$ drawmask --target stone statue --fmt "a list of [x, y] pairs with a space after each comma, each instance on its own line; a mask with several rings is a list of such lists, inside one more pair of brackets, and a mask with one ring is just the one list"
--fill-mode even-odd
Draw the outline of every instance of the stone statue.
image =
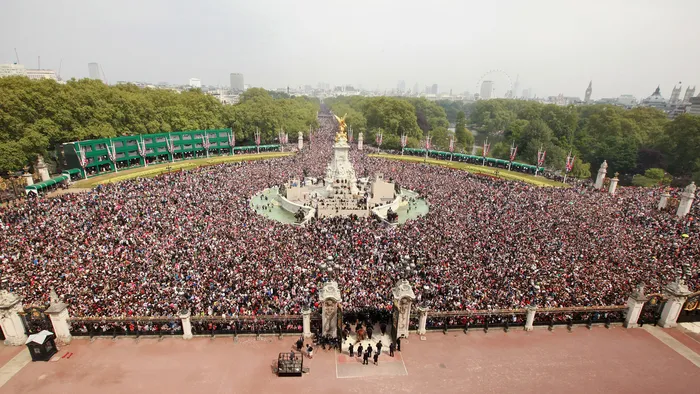
[[688, 194], [690, 195], [694, 195], [696, 191], [697, 186], [696, 188], [695, 182], [691, 182], [685, 189], [684, 191]]
[[606, 160], [604, 160], [604, 161], [601, 165], [601, 169], [603, 169], [607, 170], [608, 165]]
[[60, 299], [55, 290], [54, 287], [51, 287], [50, 290], [50, 302], [53, 306], [53, 304], [58, 304], [60, 301]]
[[341, 118], [336, 115], [334, 115], [339, 124], [339, 130], [337, 134], [336, 135], [335, 142], [339, 142], [342, 138], [343, 139], [347, 141], [347, 137], [346, 128], [347, 128], [345, 120], [347, 114], [346, 114]]

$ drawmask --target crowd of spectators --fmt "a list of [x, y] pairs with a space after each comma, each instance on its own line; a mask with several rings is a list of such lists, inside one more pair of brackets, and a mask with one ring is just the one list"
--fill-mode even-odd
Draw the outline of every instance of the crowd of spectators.
[[[380, 173], [424, 197], [431, 207], [427, 216], [393, 227], [373, 218], [339, 218], [314, 220], [302, 227], [278, 223], [255, 213], [250, 198], [261, 190], [306, 175], [322, 177], [330, 159], [335, 123], [325, 116], [302, 153], [269, 160], [223, 164], [100, 186], [91, 192], [28, 200], [23, 205], [0, 208], [0, 275], [3, 287], [22, 296], [25, 304], [46, 305], [52, 286], [70, 307], [71, 316], [176, 316], [180, 309], [190, 309], [193, 315], [218, 316], [298, 314], [304, 306], [320, 309], [318, 292], [325, 280], [338, 281], [346, 311], [391, 308], [391, 287], [403, 276], [412, 284], [418, 303], [437, 311], [505, 308], [612, 305], [622, 305], [637, 284], [644, 282], [651, 293], [677, 278], [685, 264], [690, 289], [697, 289], [700, 246], [697, 200], [690, 215], [680, 220], [671, 213], [656, 211], [660, 190], [620, 187], [615, 197], [585, 185], [568, 188], [546, 188], [470, 174], [460, 170], [374, 158], [354, 149], [351, 154], [358, 177]], [[336, 269], [321, 271], [322, 261]]]

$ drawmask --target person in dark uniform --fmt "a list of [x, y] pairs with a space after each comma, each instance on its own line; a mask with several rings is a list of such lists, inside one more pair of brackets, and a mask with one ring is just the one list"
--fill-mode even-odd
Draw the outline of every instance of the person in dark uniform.
[[372, 356], [373, 348], [371, 344], [369, 344], [366, 351], [369, 352], [369, 356], [371, 357]]
[[382, 336], [386, 334], [387, 324], [385, 323], [381, 323], [380, 326], [380, 328]]
[[368, 347], [368, 349], [363, 355], [363, 365], [368, 365], [368, 361], [370, 356], [369, 349]]
[[376, 351], [379, 355], [381, 352], [381, 348], [382, 350], [383, 345], [380, 340], [376, 345]]
[[401, 345], [401, 338], [397, 338], [396, 344], [397, 342], [397, 348], [396, 350], [400, 352], [401, 350], [400, 343]]
[[361, 343], [360, 344], [357, 349], [357, 353], [358, 357], [361, 357], [363, 354], [363, 347]]
[[296, 342], [296, 348], [298, 352], [301, 352], [302, 348], [304, 344], [303, 337], [300, 337]]
[[395, 349], [396, 348], [395, 343], [392, 342], [389, 347], [389, 356], [394, 357], [394, 353]]
[[371, 341], [372, 337], [373, 330], [371, 326], [368, 326], [367, 329], [367, 330], [368, 337]]
[[349, 353], [350, 357], [353, 357], [354, 355], [354, 346], [351, 342], [349, 345]]
[[378, 365], [378, 361], [379, 353], [375, 353], [373, 359], [375, 365]]

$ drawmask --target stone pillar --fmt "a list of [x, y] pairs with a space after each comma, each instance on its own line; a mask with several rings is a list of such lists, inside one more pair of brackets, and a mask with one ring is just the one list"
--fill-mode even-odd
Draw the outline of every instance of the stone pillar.
[[311, 332], [311, 311], [309, 307], [304, 307], [303, 309], [302, 307], [303, 327], [303, 336], [306, 337], [311, 337], [312, 333]]
[[604, 161], [598, 171], [598, 173], [594, 187], [599, 190], [603, 187], [605, 177], [606, 177], [607, 172], [607, 168], [608, 166], [606, 161], [604, 159]]
[[628, 309], [626, 315], [624, 325], [627, 328], [633, 328], [638, 327], [638, 320], [641, 314], [644, 305], [648, 300], [644, 293], [645, 292], [643, 284], [639, 284], [633, 292], [628, 299], [627, 304]]
[[303, 134], [304, 133], [300, 132], [298, 134], [298, 149], [300, 152], [303, 148]]
[[667, 207], [668, 200], [670, 198], [670, 194], [667, 192], [665, 192], [661, 194], [657, 210], [661, 210]]
[[336, 338], [338, 333], [338, 307], [340, 302], [342, 301], [340, 292], [337, 284], [334, 280], [329, 282], [325, 283], [319, 295], [319, 299], [322, 304], [322, 330], [321, 335], [325, 336], [327, 335], [333, 338]]
[[393, 299], [393, 307], [398, 309], [399, 316], [398, 317], [398, 327], [396, 328], [397, 338], [403, 337], [408, 338], [409, 334], [410, 315], [412, 303], [415, 299], [415, 295], [410, 284], [406, 279], [401, 279], [395, 286], [392, 291]]
[[50, 295], [50, 307], [44, 312], [49, 315], [54, 331], [54, 333], [57, 339], [65, 344], [69, 344], [72, 340], [72, 336], [70, 331], [70, 327], [68, 323], [69, 318], [68, 305], [62, 302], [53, 288], [51, 288]]
[[20, 298], [14, 294], [4, 290], [0, 290], [0, 325], [5, 335], [5, 345], [24, 346], [27, 339], [26, 330], [19, 314], [19, 312], [23, 312], [23, 307]]
[[529, 306], [527, 309], [526, 318], [525, 331], [532, 331], [537, 308], [534, 306]]
[[423, 335], [426, 333], [426, 329], [428, 313], [428, 308], [426, 307], [418, 307], [419, 315], [418, 335]]
[[687, 286], [681, 278], [664, 287], [664, 292], [668, 299], [665, 304], [658, 324], [665, 328], [671, 328], [676, 327], [677, 323], [676, 322], [678, 317], [687, 298], [692, 292], [689, 291]]
[[43, 159], [43, 156], [39, 155], [37, 158], [37, 166], [36, 168], [41, 178], [42, 182], [50, 179], [50, 175], [49, 174], [48, 169]]
[[677, 216], [682, 218], [687, 215], [690, 211], [691, 206], [695, 198], [696, 186], [694, 182], [691, 182], [685, 189], [683, 193], [681, 193], [681, 200], [678, 207], [677, 212]]
[[34, 182], [32, 174], [28, 173], [26, 173], [21, 176], [24, 178], [26, 186], [30, 186], [34, 184]]
[[187, 340], [193, 338], [191, 323], [191, 314], [189, 309], [184, 309], [180, 311], [180, 316], [182, 323], [183, 335], [183, 339]]
[[358, 150], [363, 150], [363, 134], [361, 131], [358, 135]]
[[617, 176], [616, 176], [610, 180], [609, 193], [609, 194], [614, 196], [616, 192], [616, 190], [619, 180]]

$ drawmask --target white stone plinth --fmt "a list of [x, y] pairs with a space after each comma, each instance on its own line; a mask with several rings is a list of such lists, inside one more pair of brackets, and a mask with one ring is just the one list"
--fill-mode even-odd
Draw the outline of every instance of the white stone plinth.
[[695, 197], [696, 186], [694, 182], [691, 182], [685, 189], [683, 193], [681, 193], [681, 200], [678, 207], [677, 212], [677, 216], [682, 218], [682, 217], [686, 216], [689, 212]]
[[534, 320], [536, 313], [537, 308], [535, 307], [529, 307], [527, 308], [526, 319], [525, 330], [527, 331], [531, 331], [533, 330]]
[[322, 303], [322, 330], [321, 335], [325, 336], [329, 336], [333, 338], [337, 338], [338, 322], [338, 308], [339, 304], [342, 300], [338, 286], [334, 280], [329, 282], [325, 283], [319, 295], [319, 299]]
[[426, 331], [428, 312], [428, 308], [420, 307], [418, 307], [419, 315], [418, 335], [423, 335], [427, 332]]
[[34, 184], [33, 178], [32, 174], [26, 173], [22, 175], [24, 177], [26, 186], [30, 186]]
[[303, 336], [306, 337], [311, 337], [312, 333], [311, 332], [311, 312], [310, 308], [306, 307], [305, 306], [302, 310], [303, 324]]
[[363, 150], [363, 134], [361, 131], [358, 136], [358, 150]]
[[23, 307], [19, 297], [5, 290], [0, 290], [0, 325], [5, 336], [5, 345], [20, 346], [24, 346], [27, 339], [24, 326], [19, 313], [23, 311]]
[[50, 300], [51, 302], [49, 307], [45, 312], [51, 320], [55, 335], [58, 340], [65, 344], [69, 344], [72, 340], [72, 336], [70, 331], [70, 327], [68, 323], [69, 318], [68, 305], [61, 301], [53, 288], [52, 287], [50, 294]]
[[607, 172], [607, 168], [608, 166], [606, 161], [604, 160], [599, 170], [598, 169], [598, 173], [594, 187], [599, 190], [603, 187], [605, 177], [606, 177]]
[[644, 293], [644, 285], [639, 285], [636, 290], [632, 293], [627, 302], [627, 307], [628, 307], [625, 319], [624, 326], [627, 328], [633, 328], [638, 327], [638, 321], [642, 311], [644, 305], [648, 300]]
[[39, 155], [37, 158], [37, 164], [36, 168], [41, 178], [42, 182], [46, 181], [50, 179], [50, 175], [48, 171], [48, 169], [44, 161], [43, 156]]
[[183, 310], [181, 311], [180, 312], [180, 316], [182, 323], [183, 335], [183, 339], [190, 339], [193, 337], [191, 323], [191, 314], [189, 310]]
[[678, 280], [664, 287], [664, 293], [669, 297], [665, 304], [658, 324], [665, 328], [672, 328], [676, 326], [677, 319], [686, 300], [688, 295], [692, 294], [688, 289], [688, 288], [682, 280]]
[[298, 135], [298, 150], [300, 150], [300, 152], [303, 148], [303, 136], [302, 132], [299, 132]]
[[658, 210], [662, 210], [662, 209], [666, 208], [668, 201], [669, 197], [670, 199], [670, 194], [667, 192], [665, 192], [661, 194], [658, 206]]
[[395, 286], [392, 291], [393, 299], [393, 307], [397, 309], [399, 314], [398, 319], [398, 325], [396, 329], [398, 339], [402, 337], [408, 338], [409, 334], [410, 316], [411, 308], [412, 304], [415, 299], [415, 295], [410, 284], [406, 279], [401, 279]]
[[609, 194], [613, 195], [614, 196], [616, 192], [616, 190], [619, 180], [617, 177], [615, 177], [610, 180], [609, 190]]

